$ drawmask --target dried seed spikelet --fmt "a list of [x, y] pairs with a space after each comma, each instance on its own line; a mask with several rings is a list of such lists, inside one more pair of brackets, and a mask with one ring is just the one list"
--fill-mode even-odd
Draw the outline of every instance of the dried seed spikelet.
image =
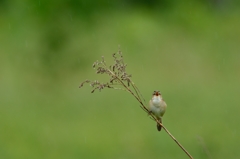
[[87, 80], [83, 81], [80, 85], [79, 88], [84, 87], [82, 86], [86, 83], [88, 83], [92, 81]]
[[130, 79], [131, 75], [128, 75], [126, 72], [126, 68], [127, 64], [124, 63], [122, 52], [119, 49], [117, 52], [112, 54], [112, 55], [114, 62], [112, 65], [108, 66], [106, 65], [104, 56], [101, 56], [101, 60], [100, 61], [96, 60], [93, 64], [92, 67], [97, 70], [96, 71], [97, 74], [106, 74], [110, 77], [108, 82], [106, 83], [101, 83], [97, 80], [91, 81], [87, 80], [80, 84], [79, 88], [80, 88], [86, 83], [90, 83], [90, 86], [93, 87], [92, 93], [97, 89], [100, 91], [106, 87], [109, 88], [116, 88], [111, 86], [118, 84], [116, 85], [124, 86], [123, 82], [124, 84], [125, 82], [125, 86], [129, 87], [131, 84], [132, 83]]

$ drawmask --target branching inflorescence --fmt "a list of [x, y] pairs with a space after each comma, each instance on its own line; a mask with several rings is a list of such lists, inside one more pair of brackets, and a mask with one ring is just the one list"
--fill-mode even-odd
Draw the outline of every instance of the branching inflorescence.
[[162, 126], [162, 127], [167, 133], [177, 144], [189, 157], [189, 158], [193, 158], [187, 151], [174, 137], [166, 128], [163, 124], [159, 122], [156, 118], [148, 109], [145, 105], [146, 105], [146, 103], [142, 95], [137, 87], [131, 79], [132, 75], [126, 72], [127, 63], [126, 65], [124, 62], [122, 53], [120, 50], [116, 53], [113, 53], [113, 57], [114, 63], [113, 65], [107, 66], [106, 62], [103, 55], [101, 61], [97, 61], [93, 63], [93, 68], [96, 69], [96, 73], [99, 74], [105, 74], [109, 76], [110, 77], [108, 82], [104, 83], [102, 83], [97, 80], [92, 81], [88, 80], [83, 81], [80, 85], [79, 88], [80, 88], [85, 84], [90, 82], [90, 86], [94, 89], [92, 89], [91, 93], [94, 93], [96, 89], [97, 90], [101, 91], [102, 89], [107, 88], [122, 90], [129, 92], [140, 104], [140, 106], [144, 111], [150, 115], [152, 119]]

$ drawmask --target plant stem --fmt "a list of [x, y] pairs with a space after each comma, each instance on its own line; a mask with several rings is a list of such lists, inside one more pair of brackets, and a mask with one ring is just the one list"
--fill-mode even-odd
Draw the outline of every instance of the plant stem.
[[147, 111], [145, 112], [148, 112], [155, 121], [162, 126], [162, 127], [166, 132], [176, 143], [189, 157], [190, 159], [194, 159], [193, 158], [190, 154], [176, 139], [168, 130], [163, 124], [159, 122], [153, 114], [149, 112], [149, 111], [143, 103], [139, 95], [138, 94], [136, 89], [132, 82], [131, 83], [131, 84], [135, 91], [137, 95], [137, 96], [134, 94], [130, 88], [126, 86], [124, 82], [110, 70], [108, 69], [111, 74], [116, 77], [116, 78], [123, 86], [124, 87], [125, 87], [128, 92], [134, 96], [136, 100], [140, 103], [143, 109]]

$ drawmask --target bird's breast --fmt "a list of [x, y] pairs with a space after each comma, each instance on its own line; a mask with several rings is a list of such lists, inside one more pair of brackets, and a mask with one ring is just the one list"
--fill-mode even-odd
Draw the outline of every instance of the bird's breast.
[[152, 100], [152, 104], [156, 107], [160, 107], [161, 103], [161, 99], [159, 98], [155, 98]]

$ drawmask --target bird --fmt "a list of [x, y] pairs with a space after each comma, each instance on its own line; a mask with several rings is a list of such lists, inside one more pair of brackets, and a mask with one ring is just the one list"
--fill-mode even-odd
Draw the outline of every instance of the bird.
[[[157, 90], [158, 91], [154, 91], [153, 94], [152, 98], [149, 102], [149, 112], [153, 114], [161, 124], [162, 122], [162, 118], [166, 110], [167, 106], [166, 102], [163, 100], [161, 92]], [[157, 123], [157, 130], [160, 131], [161, 131], [161, 125]]]

